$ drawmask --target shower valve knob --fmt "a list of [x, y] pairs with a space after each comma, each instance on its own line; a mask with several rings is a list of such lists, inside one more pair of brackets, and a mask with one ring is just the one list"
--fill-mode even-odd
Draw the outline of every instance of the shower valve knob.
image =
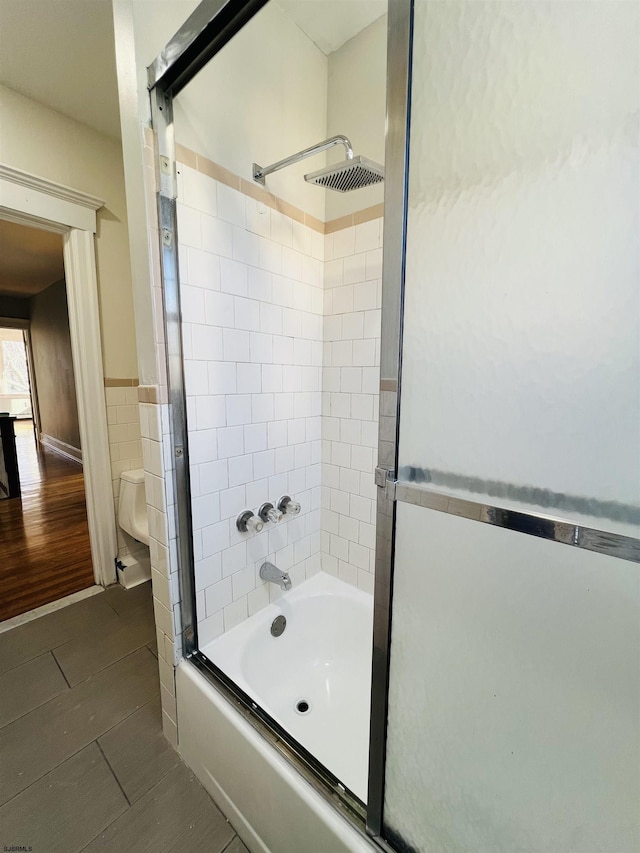
[[295, 501], [289, 496], [285, 495], [278, 501], [278, 508], [284, 515], [295, 516], [299, 514], [301, 510], [301, 505], [299, 502]]
[[283, 513], [280, 509], [276, 509], [272, 503], [268, 502], [261, 506], [258, 512], [259, 517], [266, 523], [267, 522], [277, 523], [281, 521], [283, 517]]
[[255, 515], [250, 510], [246, 510], [237, 517], [236, 526], [240, 532], [253, 533], [260, 533], [265, 525], [262, 519]]

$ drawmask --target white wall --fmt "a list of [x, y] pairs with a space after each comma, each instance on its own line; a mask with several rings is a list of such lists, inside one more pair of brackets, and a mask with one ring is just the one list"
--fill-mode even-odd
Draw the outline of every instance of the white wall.
[[[376, 490], [373, 475], [376, 455], [379, 381], [382, 219], [378, 218], [325, 235], [182, 163], [178, 163], [178, 208], [181, 290], [199, 642], [203, 646], [282, 594], [279, 588], [261, 581], [258, 570], [266, 558], [288, 573], [296, 585], [321, 568], [366, 591], [373, 592]], [[238, 533], [234, 522], [240, 512], [277, 499], [287, 493], [302, 503], [302, 515], [253, 535]]]
[[[337, 50], [328, 57], [328, 86], [327, 137], [340, 133], [349, 137], [356, 155], [360, 154], [384, 166], [385, 156], [386, 84], [387, 16], [384, 15]], [[381, 203], [384, 197], [384, 184], [377, 185], [348, 193], [327, 192], [326, 219], [330, 220]], [[328, 154], [329, 163], [344, 159], [344, 150], [341, 146]]]
[[373, 473], [377, 458], [380, 362], [380, 337], [382, 276], [382, 219], [378, 218], [325, 236], [323, 390], [322, 449], [322, 569], [368, 592], [373, 592], [375, 557], [376, 490]]
[[148, 123], [150, 119], [149, 100], [147, 86], [147, 68], [199, 4], [199, 0], [113, 0], [114, 8], [129, 9], [131, 17], [129, 23], [132, 27], [135, 51], [139, 101], [138, 105], [140, 118]]
[[[338, 132], [349, 136], [356, 152], [384, 165], [384, 146], [386, 103], [386, 14], [327, 58], [276, 3], [268, 3], [175, 99], [175, 125], [177, 141], [250, 181], [253, 161], [265, 166]], [[332, 219], [382, 202], [383, 185], [349, 193], [325, 193], [302, 180], [305, 173], [322, 167], [326, 161], [341, 159], [344, 150], [341, 146], [327, 155], [321, 155], [266, 178], [266, 189], [322, 220]], [[169, 0], [159, 3], [148, 0], [133, 0], [131, 7], [134, 31], [140, 113], [141, 120], [149, 122], [146, 69], [197, 4], [188, 0]], [[114, 0], [116, 7], [124, 5]]]
[[[296, 585], [320, 569], [321, 390], [324, 238], [320, 233], [191, 168], [179, 163], [180, 282], [191, 483], [191, 496], [199, 640], [201, 647], [283, 593], [259, 577], [260, 566], [267, 558], [289, 574]], [[235, 526], [236, 517], [246, 508], [256, 513], [261, 503], [278, 501], [285, 493], [302, 503], [300, 516], [267, 526], [258, 534], [241, 534]]]
[[157, 225], [153, 207], [154, 182], [148, 180], [146, 173], [153, 168], [152, 150], [145, 148], [144, 132], [148, 119], [148, 100], [141, 85], [139, 68], [137, 64], [133, 20], [132, 0], [112, 0], [123, 163], [129, 231], [129, 252], [132, 283], [138, 365], [138, 376], [142, 385], [156, 384], [162, 374], [160, 368], [162, 361], [157, 349], [156, 310], [154, 304], [154, 285], [160, 284], [154, 278], [154, 268], [158, 266]]
[[[252, 180], [252, 162], [268, 165], [326, 138], [327, 108], [327, 58], [275, 3], [268, 3], [179, 95], [176, 102], [176, 139], [247, 180]], [[266, 189], [320, 219], [325, 219], [325, 199], [322, 190], [304, 181], [303, 175], [324, 165], [326, 155], [322, 154], [267, 177]]]
[[2, 116], [2, 129], [0, 135], [0, 161], [7, 164], [87, 192], [103, 199], [106, 205], [97, 212], [96, 255], [104, 372], [105, 377], [137, 377], [136, 350], [128, 244], [128, 231], [121, 148], [119, 142], [0, 85], [0, 112]]
[[[326, 135], [327, 85], [327, 58], [275, 3], [270, 3], [220, 52], [180, 94], [174, 103], [176, 140], [248, 180], [252, 180], [252, 163], [269, 164], [322, 140]], [[164, 3], [152, 5], [144, 0], [135, 0], [133, 5], [136, 51], [143, 110], [148, 100], [142, 93], [146, 84], [145, 66], [149, 65], [190, 12], [190, 3]], [[324, 194], [317, 188], [304, 182], [301, 176], [313, 166], [319, 169], [324, 163], [324, 154], [302, 166], [294, 167], [267, 178], [267, 190], [324, 220]]]

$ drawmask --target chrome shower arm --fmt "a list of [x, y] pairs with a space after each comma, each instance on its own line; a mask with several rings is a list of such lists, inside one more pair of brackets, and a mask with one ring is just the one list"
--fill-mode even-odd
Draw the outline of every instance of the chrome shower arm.
[[337, 135], [296, 153], [286, 158], [268, 166], [263, 167], [253, 162], [253, 179], [264, 186], [266, 175], [294, 164], [302, 160], [340, 144], [345, 146], [347, 159], [353, 159], [353, 150], [350, 141], [346, 136], [341, 135]]

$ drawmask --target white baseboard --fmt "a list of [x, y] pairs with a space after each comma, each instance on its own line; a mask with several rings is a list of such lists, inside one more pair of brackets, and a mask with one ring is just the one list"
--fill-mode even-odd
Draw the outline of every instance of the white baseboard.
[[82, 464], [82, 453], [81, 449], [72, 446], [44, 433], [40, 433], [39, 439], [41, 444], [57, 453], [81, 464]]

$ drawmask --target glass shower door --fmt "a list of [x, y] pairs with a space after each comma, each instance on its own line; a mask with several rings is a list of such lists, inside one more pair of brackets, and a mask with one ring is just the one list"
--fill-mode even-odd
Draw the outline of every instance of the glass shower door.
[[395, 518], [387, 727], [382, 833], [398, 850], [559, 853], [639, 850], [640, 754], [640, 430], [639, 153], [640, 7], [634, 2], [416, 2], [413, 6], [411, 97], [400, 408], [393, 494]]

